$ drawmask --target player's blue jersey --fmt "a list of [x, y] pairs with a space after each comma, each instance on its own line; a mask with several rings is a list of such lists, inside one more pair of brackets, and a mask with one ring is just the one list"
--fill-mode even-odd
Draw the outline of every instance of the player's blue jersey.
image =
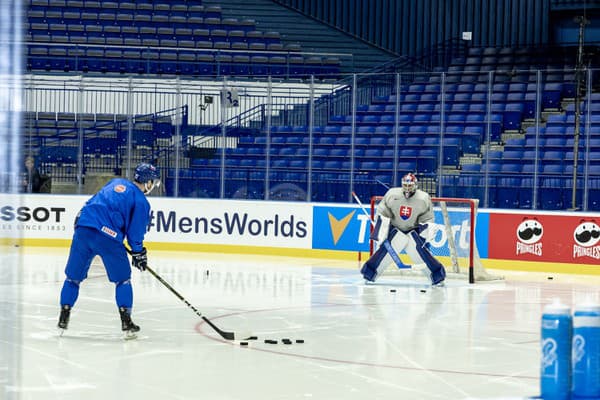
[[81, 211], [76, 225], [94, 228], [100, 231], [119, 242], [123, 242], [125, 236], [132, 251], [137, 252], [142, 250], [144, 237], [150, 220], [150, 205], [144, 193], [131, 181], [121, 178], [117, 178], [110, 181], [97, 193], [87, 201]]

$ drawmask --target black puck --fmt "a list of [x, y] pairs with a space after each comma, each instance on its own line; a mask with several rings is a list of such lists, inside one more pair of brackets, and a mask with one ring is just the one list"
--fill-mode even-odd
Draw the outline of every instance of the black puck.
[[304, 343], [304, 340], [302, 339], [296, 339], [296, 343]]
[[282, 339], [282, 343], [287, 345], [292, 344], [292, 341], [289, 339]]
[[554, 277], [550, 276], [546, 279], [551, 280], [553, 280], [553, 278]]
[[391, 289], [390, 292], [394, 293], [397, 291], [395, 289]]
[[270, 344], [276, 344], [279, 342], [276, 340], [267, 339], [263, 342], [265, 343]]
[[248, 346], [248, 342], [240, 342], [240, 346]]
[[426, 293], [426, 290], [425, 289], [421, 289], [420, 292], [422, 293]]

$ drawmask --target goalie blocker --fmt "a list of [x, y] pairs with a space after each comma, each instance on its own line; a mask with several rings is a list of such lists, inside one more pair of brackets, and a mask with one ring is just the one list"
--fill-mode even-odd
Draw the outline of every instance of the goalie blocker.
[[[361, 273], [367, 281], [375, 281], [385, 270], [392, 261], [401, 269], [410, 268], [402, 263], [397, 255], [404, 250], [409, 256], [414, 264], [425, 264], [428, 268], [431, 281], [434, 286], [442, 284], [446, 276], [444, 267], [431, 253], [428, 246], [429, 236], [428, 223], [433, 222], [433, 209], [430, 196], [417, 188], [417, 179], [413, 174], [409, 173], [402, 178], [402, 187], [389, 189], [376, 209], [377, 216], [370, 239], [377, 241], [380, 245], [378, 249], [361, 268]], [[389, 232], [386, 226], [390, 226]]]

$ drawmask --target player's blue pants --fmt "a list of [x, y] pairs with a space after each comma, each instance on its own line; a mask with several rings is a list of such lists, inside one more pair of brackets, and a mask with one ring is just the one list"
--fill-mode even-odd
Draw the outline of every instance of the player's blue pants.
[[130, 281], [131, 275], [131, 266], [124, 246], [96, 229], [85, 227], [77, 227], [75, 230], [65, 271], [66, 277], [61, 293], [60, 304], [73, 306], [77, 299], [79, 292], [79, 284], [86, 279], [93, 258], [97, 255], [102, 258], [109, 280], [116, 284], [115, 295], [117, 306], [131, 309], [133, 301], [133, 293]]

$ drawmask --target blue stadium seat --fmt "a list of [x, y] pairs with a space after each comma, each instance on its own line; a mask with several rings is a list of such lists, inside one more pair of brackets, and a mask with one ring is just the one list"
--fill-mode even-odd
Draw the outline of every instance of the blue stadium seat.
[[477, 198], [483, 201], [484, 193], [484, 187], [481, 183], [481, 178], [478, 176], [460, 176], [458, 179], [458, 184], [456, 188], [456, 196], [464, 198]]
[[498, 207], [503, 208], [510, 209], [519, 208], [520, 205], [518, 189], [521, 185], [521, 179], [518, 177], [501, 177], [498, 179], [497, 192], [497, 203]]
[[459, 151], [460, 143], [458, 138], [444, 138], [443, 141], [443, 160], [442, 158], [443, 165], [447, 165], [456, 166], [458, 165], [459, 161], [460, 152]]
[[501, 172], [503, 176], [508, 176], [515, 177], [519, 175], [521, 173], [522, 169], [522, 165], [519, 163], [502, 163], [500, 172]]
[[431, 149], [420, 149], [416, 161], [416, 172], [423, 173], [431, 173], [437, 171], [438, 157], [437, 150]]
[[514, 103], [512, 104], [508, 103], [503, 113], [503, 128], [506, 130], [519, 130], [521, 127], [522, 116], [524, 112], [524, 105], [521, 103]]
[[403, 160], [398, 162], [397, 170], [398, 170], [401, 175], [403, 175], [406, 173], [411, 172], [415, 172], [416, 168], [416, 161], [405, 161]]
[[461, 166], [462, 172], [463, 173], [467, 174], [472, 173], [479, 173], [481, 169], [482, 165], [481, 164], [473, 163], [471, 164], [464, 164]]
[[563, 208], [563, 196], [562, 189], [559, 185], [558, 187], [552, 186], [542, 186], [538, 192], [540, 208], [544, 210], [559, 210]]
[[562, 83], [545, 83], [542, 94], [542, 105], [543, 109], [560, 109], [560, 104], [562, 92]]
[[588, 209], [591, 211], [600, 211], [600, 168], [596, 173], [592, 174], [590, 170], [590, 175], [593, 176], [589, 181], [588, 186]]

